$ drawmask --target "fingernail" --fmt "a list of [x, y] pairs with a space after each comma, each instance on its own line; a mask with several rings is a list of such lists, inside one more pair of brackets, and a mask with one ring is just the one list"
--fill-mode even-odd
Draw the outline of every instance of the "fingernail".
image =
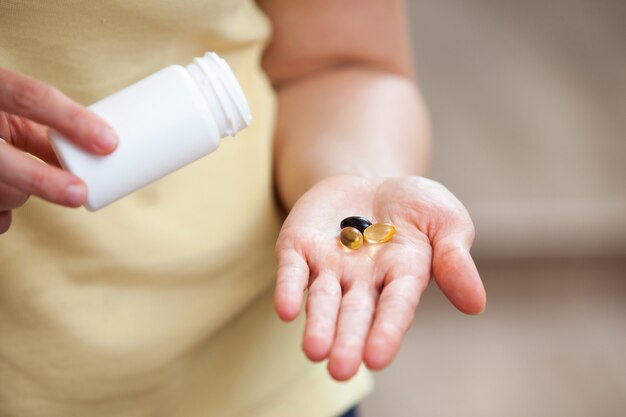
[[104, 128], [98, 132], [96, 140], [96, 146], [99, 151], [107, 152], [112, 150], [117, 146], [118, 140], [116, 133], [110, 128]]
[[86, 198], [87, 194], [87, 190], [85, 186], [81, 184], [70, 184], [65, 191], [65, 195], [66, 201], [69, 205], [74, 206], [79, 206], [83, 204]]

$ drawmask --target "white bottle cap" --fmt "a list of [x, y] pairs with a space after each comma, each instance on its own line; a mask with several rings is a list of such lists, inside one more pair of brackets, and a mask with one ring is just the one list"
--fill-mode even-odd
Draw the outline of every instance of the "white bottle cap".
[[252, 119], [251, 112], [244, 94], [236, 78], [227, 63], [215, 53], [209, 52], [202, 57], [195, 58], [193, 62], [186, 67], [206, 100], [217, 123], [221, 136], [233, 136], [241, 130], [249, 126]]

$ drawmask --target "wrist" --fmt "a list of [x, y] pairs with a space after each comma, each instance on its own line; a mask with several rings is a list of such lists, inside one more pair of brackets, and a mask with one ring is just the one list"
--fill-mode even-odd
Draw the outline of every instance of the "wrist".
[[298, 184], [286, 189], [277, 188], [277, 196], [282, 207], [288, 212], [303, 195], [317, 188], [323, 188], [329, 190], [337, 190], [337, 192], [345, 192], [347, 185], [352, 188], [357, 192], [364, 189], [373, 190], [377, 189], [381, 184], [390, 179], [399, 177], [401, 176], [374, 176], [370, 173], [366, 174], [344, 173], [338, 173], [320, 177], [306, 181], [298, 181]]

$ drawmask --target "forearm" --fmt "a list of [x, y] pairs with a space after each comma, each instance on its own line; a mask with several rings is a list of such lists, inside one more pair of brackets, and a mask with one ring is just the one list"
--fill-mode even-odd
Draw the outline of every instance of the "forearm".
[[278, 87], [279, 109], [274, 151], [275, 163], [275, 179], [279, 197], [285, 208], [290, 209], [298, 198], [315, 183], [329, 176], [349, 174], [372, 178], [405, 175], [424, 175], [429, 159], [430, 134], [427, 113], [413, 80], [406, 77], [367, 66], [368, 65], [351, 65], [332, 67], [289, 82]]
[[[275, 176], [278, 195], [286, 209], [290, 210], [276, 242], [277, 272], [275, 303], [277, 312], [283, 320], [293, 320], [301, 310], [305, 291], [307, 317], [302, 346], [306, 355], [313, 361], [328, 360], [327, 369], [335, 379], [342, 381], [352, 377], [364, 362], [370, 369], [382, 369], [391, 362], [411, 321], [420, 296], [434, 275], [439, 286], [455, 305], [464, 312], [474, 314], [484, 310], [485, 293], [469, 252], [473, 236], [473, 225], [461, 203], [439, 183], [409, 176], [424, 174], [429, 158], [430, 133], [427, 114], [413, 80], [404, 0], [258, 0], [273, 24], [273, 36], [264, 54], [263, 67], [278, 94], [279, 108], [274, 153]], [[337, 220], [352, 214], [366, 216], [375, 221], [389, 221], [398, 227], [391, 242], [380, 245], [367, 244], [362, 249], [340, 250], [337, 240]]]

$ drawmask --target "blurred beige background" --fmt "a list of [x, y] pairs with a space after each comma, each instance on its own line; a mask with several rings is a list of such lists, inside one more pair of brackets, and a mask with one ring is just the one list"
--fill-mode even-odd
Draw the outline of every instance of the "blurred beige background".
[[363, 417], [446, 416], [626, 416], [626, 0], [489, 1], [485, 0], [415, 0], [409, 2], [417, 70], [421, 86], [431, 110], [435, 133], [434, 158], [431, 176], [448, 186], [467, 206], [478, 228], [474, 252], [488, 292], [488, 309], [481, 317], [467, 317], [453, 309], [433, 284], [422, 298], [417, 317], [399, 356], [389, 369], [376, 375], [379, 389], [362, 406]]

